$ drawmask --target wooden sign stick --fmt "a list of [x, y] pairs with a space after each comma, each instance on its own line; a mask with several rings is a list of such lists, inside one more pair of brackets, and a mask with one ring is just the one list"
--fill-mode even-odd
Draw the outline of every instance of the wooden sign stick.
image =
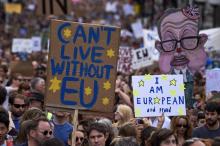
[[76, 137], [76, 133], [78, 122], [78, 109], [77, 109], [75, 110], [74, 111], [74, 112], [72, 116], [73, 116], [72, 124], [74, 127], [74, 131], [73, 129], [71, 142], [72, 143], [71, 146], [75, 146], [75, 144], [76, 140], [75, 142]]

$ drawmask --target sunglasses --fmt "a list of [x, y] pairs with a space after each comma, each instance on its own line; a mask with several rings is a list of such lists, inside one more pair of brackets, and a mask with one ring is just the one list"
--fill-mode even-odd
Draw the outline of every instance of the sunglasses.
[[177, 127], [182, 128], [180, 127], [187, 128], [189, 127], [186, 125], [178, 124]]
[[76, 137], [76, 141], [80, 141], [78, 140], [82, 141], [85, 139], [82, 137]]
[[51, 131], [45, 130], [45, 131], [41, 131], [43, 132], [39, 131], [45, 136], [49, 135], [47, 134], [51, 135], [54, 133], [50, 130]]
[[14, 104], [12, 105], [16, 108], [21, 108], [19, 107], [25, 108], [26, 106], [26, 104]]

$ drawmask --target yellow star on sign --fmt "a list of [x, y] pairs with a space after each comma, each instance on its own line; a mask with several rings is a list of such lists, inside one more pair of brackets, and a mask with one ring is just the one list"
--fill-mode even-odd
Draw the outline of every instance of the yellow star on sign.
[[176, 81], [177, 80], [173, 79], [171, 80], [170, 81], [170, 86], [173, 86], [171, 85], [176, 86]]
[[178, 115], [184, 115], [184, 112], [182, 107], [179, 107], [178, 110]]
[[91, 95], [92, 91], [93, 90], [89, 87], [85, 88], [85, 91], [84, 91], [87, 96], [90, 95]]
[[157, 97], [155, 97], [154, 100], [154, 104], [160, 104], [160, 99]]
[[49, 88], [49, 90], [52, 90], [53, 92], [53, 93], [60, 89], [60, 86], [61, 80], [58, 80], [56, 76], [54, 78], [50, 80], [51, 84]]
[[133, 92], [133, 96], [138, 96], [139, 94], [138, 90], [135, 90], [134, 88]]
[[185, 89], [185, 85], [183, 83], [179, 85], [179, 87], [180, 91], [184, 91]]
[[152, 75], [148, 74], [145, 74], [144, 77], [145, 80], [151, 80], [152, 79]]
[[109, 103], [109, 98], [108, 97], [104, 97], [103, 99], [102, 97], [102, 104], [104, 105], [108, 105]]
[[110, 59], [111, 58], [115, 56], [115, 51], [112, 49], [108, 49], [107, 51], [107, 55]]
[[63, 34], [65, 38], [69, 38], [70, 37], [72, 33], [70, 29], [69, 28], [65, 28], [63, 32]]
[[137, 117], [141, 116], [141, 109], [140, 108], [136, 108], [135, 111], [135, 117]]
[[162, 80], [166, 81], [167, 79], [167, 75], [162, 75], [161, 78]]
[[171, 96], [176, 96], [176, 90], [171, 90], [169, 91]]
[[104, 82], [103, 87], [105, 90], [109, 90], [111, 87], [111, 83], [109, 81], [105, 81], [107, 82]]
[[144, 82], [145, 81], [141, 80], [137, 83], [139, 83], [139, 87], [143, 86], [144, 88]]

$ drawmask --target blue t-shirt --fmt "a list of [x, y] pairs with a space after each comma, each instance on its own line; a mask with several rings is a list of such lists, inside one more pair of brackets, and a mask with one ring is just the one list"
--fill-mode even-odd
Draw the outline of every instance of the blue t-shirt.
[[68, 142], [69, 134], [72, 133], [73, 129], [73, 126], [68, 122], [64, 123], [66, 124], [61, 125], [57, 124], [53, 122], [52, 122], [54, 125], [54, 137], [55, 137], [63, 141], [65, 145], [66, 146], [68, 146]]

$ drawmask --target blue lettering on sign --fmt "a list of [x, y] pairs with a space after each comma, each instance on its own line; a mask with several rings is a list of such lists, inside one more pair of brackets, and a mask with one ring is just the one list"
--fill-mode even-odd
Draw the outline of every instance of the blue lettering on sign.
[[[109, 27], [105, 26], [96, 27], [90, 26], [84, 28], [83, 24], [78, 24], [73, 30], [70, 22], [64, 22], [58, 26], [56, 34], [60, 43], [59, 54], [59, 60], [55, 60], [54, 56], [50, 57], [51, 74], [54, 76], [60, 75], [64, 76], [61, 80], [60, 96], [60, 100], [63, 105], [74, 106], [80, 105], [85, 108], [90, 109], [96, 104], [100, 89], [98, 79], [104, 79], [109, 80], [111, 76], [112, 70], [115, 67], [106, 62], [103, 66], [104, 58], [104, 53], [106, 53], [106, 49], [102, 46], [109, 46], [112, 42], [113, 34], [116, 30], [116, 28]], [[89, 101], [87, 96], [86, 98], [84, 94], [85, 83], [87, 79], [93, 79], [93, 91]], [[65, 99], [66, 96], [70, 96], [74, 98], [72, 99]], [[148, 103], [152, 103], [152, 98], [150, 98]], [[63, 33], [67, 33], [66, 32], [72, 36], [67, 36]], [[79, 98], [79, 100], [73, 100], [75, 98]], [[75, 83], [78, 86], [74, 86]], [[67, 30], [71, 30], [68, 32]], [[141, 100], [138, 101], [141, 102]]]

